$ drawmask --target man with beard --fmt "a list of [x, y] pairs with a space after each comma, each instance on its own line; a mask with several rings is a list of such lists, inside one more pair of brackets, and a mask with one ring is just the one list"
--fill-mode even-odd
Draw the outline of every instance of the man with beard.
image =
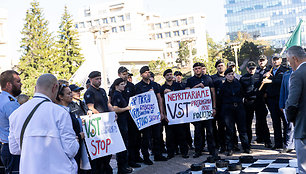
[[[98, 71], [93, 71], [88, 75], [90, 82], [90, 86], [85, 93], [84, 96], [85, 101], [89, 109], [95, 114], [97, 114], [105, 112], [109, 112], [113, 111], [113, 110], [112, 106], [108, 100], [106, 92], [103, 88], [100, 88], [101, 82], [101, 73]], [[94, 174], [99, 174], [101, 173], [110, 174], [112, 173], [112, 169], [110, 165], [111, 155], [95, 159], [91, 161], [90, 161], [92, 169]]]
[[[182, 153], [182, 157], [184, 158], [188, 158], [188, 146], [186, 140], [186, 129], [187, 124], [180, 124], [170, 125], [166, 124], [166, 142], [168, 158], [169, 159], [173, 158], [176, 150], [177, 144], [178, 144], [180, 148], [180, 152]], [[183, 89], [179, 83], [173, 81], [173, 77], [172, 70], [168, 69], [164, 71], [163, 75], [166, 81], [161, 87], [161, 96], [165, 102], [165, 99], [164, 94], [165, 94], [172, 91], [184, 90]], [[177, 143], [176, 142], [177, 139]]]
[[[200, 157], [202, 155], [203, 141], [203, 136], [204, 128], [206, 128], [206, 137], [208, 146], [209, 154], [213, 156], [217, 156], [217, 154], [214, 137], [213, 136], [213, 130], [212, 121], [211, 119], [209, 120], [205, 120], [201, 121], [193, 122], [195, 129], [194, 133], [194, 137], [195, 153], [193, 157], [196, 158]], [[215, 96], [215, 88], [214, 88], [212, 79], [208, 76], [207, 75], [203, 75], [202, 70], [202, 64], [198, 62], [193, 65], [194, 76], [193, 76], [188, 79], [187, 80], [186, 89], [196, 88], [200, 88], [209, 87], [211, 92], [213, 108], [213, 117], [214, 117], [216, 113]]]
[[13, 111], [17, 109], [20, 105], [15, 97], [17, 97], [21, 92], [21, 88], [22, 84], [19, 75], [16, 71], [12, 70], [8, 70], [3, 72], [0, 76], [0, 82], [2, 93], [1, 91], [0, 98], [0, 142], [2, 143], [1, 152], [1, 160], [5, 168], [5, 172], [6, 174], [10, 173], [14, 171], [19, 171], [19, 164], [20, 156], [18, 155], [12, 155], [9, 150], [8, 140], [9, 132], [9, 117]]

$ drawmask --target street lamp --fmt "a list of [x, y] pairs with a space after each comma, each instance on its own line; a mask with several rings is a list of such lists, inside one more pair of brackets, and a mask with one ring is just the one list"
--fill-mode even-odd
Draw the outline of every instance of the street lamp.
[[237, 56], [239, 49], [240, 51], [241, 45], [241, 43], [240, 42], [236, 42], [234, 43], [230, 43], [229, 46], [231, 46], [232, 49], [234, 49], [235, 57], [235, 63], [237, 68], [235, 69], [236, 71], [237, 74], [238, 72], [238, 65], [239, 67], [238, 62], [238, 54]]
[[101, 40], [100, 41], [101, 56], [102, 70], [102, 80], [103, 88], [106, 89], [108, 88], [107, 75], [107, 73], [105, 63], [105, 53], [104, 49], [106, 42], [106, 40], [108, 36], [108, 32], [110, 31], [111, 27], [112, 26], [106, 25], [102, 26], [94, 26], [90, 28], [90, 33], [91, 31], [94, 35], [94, 39], [95, 45], [99, 45], [97, 43], [97, 39]]

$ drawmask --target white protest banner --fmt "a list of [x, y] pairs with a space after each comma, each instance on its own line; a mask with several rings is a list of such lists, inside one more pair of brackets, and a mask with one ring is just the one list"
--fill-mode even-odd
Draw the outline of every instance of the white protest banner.
[[199, 88], [184, 90], [170, 92], [166, 94], [165, 95], [165, 104], [167, 113], [167, 117], [169, 121], [168, 125], [194, 122], [204, 120], [213, 119], [212, 114], [212, 101], [211, 97], [210, 88], [208, 87], [204, 87], [206, 88]]
[[105, 156], [113, 154], [126, 150], [119, 128], [115, 119], [115, 112], [106, 112], [108, 113], [94, 114], [90, 116], [81, 116], [83, 123], [83, 128], [85, 135], [85, 140], [86, 146], [90, 156], [91, 160]]
[[147, 91], [149, 92], [142, 93], [130, 98], [129, 105], [131, 108], [130, 113], [133, 119], [139, 130], [150, 126], [155, 124], [160, 123], [160, 113], [158, 105], [156, 96], [154, 92], [155, 91]]

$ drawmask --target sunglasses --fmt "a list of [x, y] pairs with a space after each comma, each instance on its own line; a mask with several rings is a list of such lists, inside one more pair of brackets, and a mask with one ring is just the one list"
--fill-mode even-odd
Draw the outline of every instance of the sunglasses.
[[59, 83], [58, 95], [62, 93], [62, 92], [65, 87], [69, 87], [65, 84], [61, 84]]

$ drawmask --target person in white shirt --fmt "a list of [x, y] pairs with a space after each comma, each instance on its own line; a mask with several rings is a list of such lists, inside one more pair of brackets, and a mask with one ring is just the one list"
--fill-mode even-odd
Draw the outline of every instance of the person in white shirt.
[[[55, 76], [51, 74], [44, 74], [39, 77], [36, 83], [34, 97], [26, 103], [13, 112], [9, 118], [10, 125], [9, 140], [9, 148], [11, 153], [15, 155], [21, 155], [20, 162], [20, 174], [40, 174], [44, 173], [61, 174], [77, 174], [77, 165], [74, 158], [78, 151], [79, 145], [77, 138], [72, 126], [72, 121], [68, 112], [63, 108], [53, 103], [56, 99], [59, 85]], [[25, 129], [23, 136], [21, 136], [24, 124], [27, 118], [37, 105], [39, 106], [28, 123]]]

